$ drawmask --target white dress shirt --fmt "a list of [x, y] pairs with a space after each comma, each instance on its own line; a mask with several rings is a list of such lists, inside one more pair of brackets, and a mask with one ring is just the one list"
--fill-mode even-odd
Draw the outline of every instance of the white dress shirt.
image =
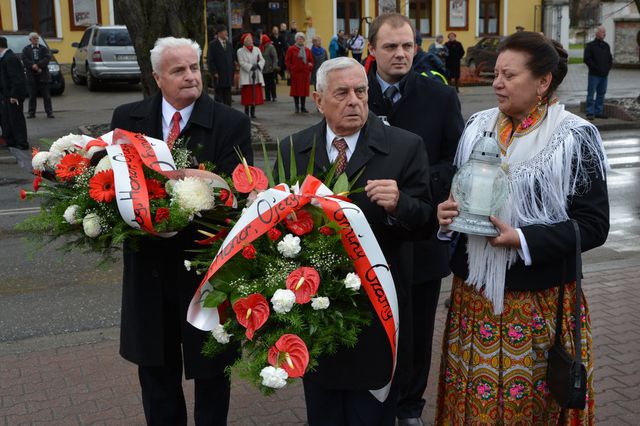
[[333, 145], [333, 141], [336, 137], [344, 139], [347, 144], [346, 156], [348, 161], [355, 150], [360, 131], [348, 136], [338, 136], [332, 131], [328, 125], [326, 127], [326, 147], [328, 156], [330, 163], [334, 163], [339, 153], [338, 149]]
[[163, 140], [166, 141], [170, 131], [173, 117], [176, 111], [180, 112], [181, 116], [180, 125], [180, 131], [181, 133], [189, 120], [193, 110], [195, 102], [186, 107], [181, 110], [175, 109], [163, 96], [162, 103], [162, 122]]

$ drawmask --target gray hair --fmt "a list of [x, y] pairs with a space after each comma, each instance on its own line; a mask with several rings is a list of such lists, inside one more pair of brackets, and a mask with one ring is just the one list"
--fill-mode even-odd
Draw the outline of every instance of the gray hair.
[[306, 36], [304, 32], [297, 32], [295, 35], [294, 39], [295, 41], [298, 37], [302, 37], [306, 42]]
[[168, 49], [174, 49], [187, 46], [193, 49], [193, 50], [197, 55], [199, 61], [202, 52], [198, 43], [190, 39], [184, 38], [164, 37], [157, 39], [154, 45], [154, 48], [150, 50], [150, 58], [153, 71], [157, 73], [160, 72], [160, 65], [164, 52]]
[[36, 37], [40, 37], [38, 33], [36, 32], [30, 32], [28, 36], [29, 38], [30, 39]]
[[317, 91], [322, 93], [327, 87], [327, 78], [329, 73], [334, 71], [356, 67], [361, 70], [366, 81], [367, 77], [365, 68], [356, 60], [350, 57], [340, 57], [332, 59], [323, 62], [317, 71], [316, 78], [316, 85]]

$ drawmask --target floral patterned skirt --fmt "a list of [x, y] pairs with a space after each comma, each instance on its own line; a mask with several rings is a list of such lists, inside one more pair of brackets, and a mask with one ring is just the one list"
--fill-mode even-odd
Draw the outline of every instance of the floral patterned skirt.
[[[501, 315], [495, 315], [490, 301], [458, 277], [454, 277], [446, 328], [443, 340], [443, 350], [439, 377], [436, 425], [591, 425], [595, 422], [594, 409], [593, 368], [591, 326], [587, 304], [583, 297], [581, 316], [582, 359], [588, 371], [587, 405], [585, 410], [563, 410], [549, 394], [545, 379], [547, 367], [545, 355], [554, 340], [559, 287], [538, 291], [505, 291], [504, 310]], [[575, 282], [565, 286], [563, 328], [563, 342], [569, 353], [574, 353], [573, 344]]]

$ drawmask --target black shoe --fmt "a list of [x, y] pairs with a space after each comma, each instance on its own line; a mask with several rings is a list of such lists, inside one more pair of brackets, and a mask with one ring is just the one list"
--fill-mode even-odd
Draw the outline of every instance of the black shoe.
[[48, 113], [50, 114], [47, 114], [47, 118], [55, 118], [55, 117], [52, 113]]
[[251, 118], [254, 119], [256, 119], [257, 118], [255, 114], [251, 114]]
[[608, 116], [601, 114], [599, 115], [594, 116], [599, 119], [608, 119]]
[[300, 111], [299, 107], [295, 107], [295, 112], [296, 114], [300, 113]]
[[594, 119], [594, 115], [590, 114], [587, 114], [586, 117], [588, 120], [592, 120]]
[[301, 111], [301, 113], [309, 113], [309, 112], [306, 108], [302, 108]]
[[28, 119], [35, 118], [35, 114], [33, 113], [29, 113], [27, 116]]

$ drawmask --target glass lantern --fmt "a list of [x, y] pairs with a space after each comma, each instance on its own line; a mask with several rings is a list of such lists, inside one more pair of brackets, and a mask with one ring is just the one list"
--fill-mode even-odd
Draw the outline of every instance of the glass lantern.
[[458, 204], [459, 214], [454, 219], [447, 229], [469, 234], [494, 237], [500, 234], [489, 219], [489, 215], [495, 215], [505, 201], [507, 190], [507, 177], [501, 165], [501, 154], [500, 147], [494, 136], [493, 132], [485, 131], [482, 137], [476, 141], [469, 159], [455, 174], [452, 183], [452, 195]]

